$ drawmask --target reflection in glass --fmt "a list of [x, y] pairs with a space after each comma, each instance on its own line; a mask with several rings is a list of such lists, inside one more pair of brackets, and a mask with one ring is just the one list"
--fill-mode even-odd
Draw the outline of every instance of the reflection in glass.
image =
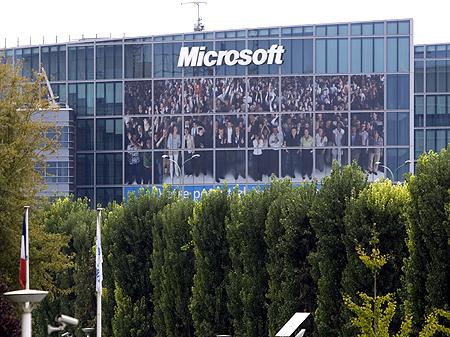
[[353, 75], [351, 78], [351, 110], [379, 110], [383, 109], [384, 105], [384, 75]]
[[[146, 152], [138, 152], [135, 148], [133, 150], [125, 154], [126, 158], [125, 173], [125, 183], [134, 185], [139, 184], [151, 184], [152, 177], [152, 154], [150, 151]], [[151, 141], [149, 140], [147, 142], [151, 147]]]
[[315, 90], [316, 98], [316, 111], [337, 111], [348, 110], [348, 97], [350, 89], [347, 76], [341, 76], [328, 76], [316, 77], [316, 85]]
[[281, 111], [312, 111], [313, 107], [313, 92], [312, 77], [304, 77], [297, 76], [295, 77], [282, 77], [281, 84]]
[[[217, 150], [215, 154], [216, 154], [216, 165], [215, 180], [217, 183], [225, 181], [232, 182], [245, 181], [245, 151], [222, 150], [227, 147], [226, 145], [219, 143], [219, 146], [216, 146]], [[218, 138], [224, 135], [222, 129], [219, 130]]]

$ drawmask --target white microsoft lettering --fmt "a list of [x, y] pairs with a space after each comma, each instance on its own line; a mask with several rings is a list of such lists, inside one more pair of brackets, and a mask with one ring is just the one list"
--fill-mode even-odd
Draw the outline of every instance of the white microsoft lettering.
[[235, 50], [207, 51], [205, 46], [198, 47], [198, 46], [188, 48], [190, 47], [181, 47], [177, 67], [215, 66], [215, 65], [219, 66], [223, 64], [230, 66], [236, 65], [237, 64], [245, 66], [251, 63], [256, 65], [269, 64], [277, 64], [279, 65], [283, 63], [283, 53], [286, 51], [282, 45], [273, 44], [268, 50], [264, 49], [258, 49], [254, 51], [248, 49], [244, 49], [240, 51]]

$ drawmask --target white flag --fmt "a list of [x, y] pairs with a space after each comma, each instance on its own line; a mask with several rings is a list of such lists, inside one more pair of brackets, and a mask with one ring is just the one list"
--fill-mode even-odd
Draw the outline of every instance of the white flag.
[[101, 239], [101, 212], [100, 210], [97, 214], [96, 235], [96, 291], [101, 294], [102, 290], [102, 282], [103, 278], [102, 269], [102, 264], [103, 260], [102, 256]]

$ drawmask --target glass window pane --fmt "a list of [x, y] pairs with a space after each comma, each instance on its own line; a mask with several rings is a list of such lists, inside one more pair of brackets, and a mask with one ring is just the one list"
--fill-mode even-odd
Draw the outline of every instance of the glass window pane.
[[414, 158], [417, 159], [421, 154], [425, 152], [424, 139], [424, 131], [422, 130], [415, 130], [414, 135]]
[[152, 59], [152, 46], [148, 44], [146, 45], [125, 45], [125, 78], [147, 78], [151, 77]]
[[422, 61], [415, 61], [414, 64], [415, 64], [414, 73], [414, 92], [419, 93], [423, 92], [424, 90], [424, 62]]
[[326, 54], [327, 62], [327, 67], [326, 72], [329, 73], [337, 73], [338, 71], [337, 67], [338, 61], [338, 54], [337, 49], [338, 41], [335, 39], [328, 39], [327, 42], [327, 56]]
[[377, 35], [384, 35], [384, 23], [380, 22], [381, 23], [375, 23], [374, 26], [374, 34]]
[[115, 201], [119, 203], [123, 202], [122, 188], [97, 188], [96, 192], [97, 192], [96, 200], [97, 204], [99, 204], [104, 207], [108, 207], [108, 203]]
[[177, 66], [179, 53], [181, 48], [181, 43], [159, 43], [154, 45], [154, 67], [155, 77], [181, 77], [183, 68]]
[[436, 114], [436, 96], [432, 95], [428, 95], [426, 98], [426, 114], [428, 115], [432, 115]]
[[410, 27], [409, 21], [400, 21], [402, 22], [398, 22], [398, 34], [409, 34], [410, 32], [409, 26]]
[[384, 72], [384, 44], [384, 38], [375, 38], [374, 41], [374, 72]]
[[362, 72], [366, 73], [370, 73], [373, 72], [373, 57], [374, 53], [373, 48], [373, 39], [369, 38], [369, 39], [366, 38], [362, 40], [362, 49], [363, 53], [362, 58]]
[[392, 112], [387, 112], [387, 145], [409, 145], [409, 113], [405, 112], [398, 112], [400, 113]]
[[390, 72], [397, 72], [398, 68], [398, 57], [397, 42], [397, 38], [388, 38], [387, 41], [387, 71]]
[[362, 35], [366, 35], [365, 36], [369, 35], [373, 35], [373, 24], [371, 23], [365, 23], [367, 24], [362, 24]]
[[103, 185], [122, 184], [122, 153], [109, 153], [105, 154], [96, 154], [96, 185]]
[[414, 126], [416, 127], [420, 127], [424, 126], [424, 97], [422, 96], [415, 96], [414, 99], [414, 114], [415, 112], [414, 121]]
[[388, 22], [387, 25], [387, 35], [397, 35], [398, 33], [397, 22]]
[[437, 85], [436, 82], [437, 77], [436, 70], [436, 61], [427, 61], [426, 64], [426, 91], [429, 92], [436, 92]]
[[338, 35], [340, 36], [344, 36], [348, 35], [348, 27], [345, 23], [345, 25], [339, 25], [338, 28]]
[[339, 47], [339, 53], [338, 58], [339, 62], [338, 67], [338, 73], [347, 73], [348, 71], [348, 40], [346, 39], [340, 39], [339, 41], [338, 39]]
[[436, 91], [439, 92], [446, 92], [447, 90], [447, 72], [446, 74], [447, 66], [447, 62], [444, 60], [439, 60], [437, 61], [436, 62], [436, 82], [437, 86]]
[[76, 185], [94, 185], [94, 154], [80, 154], [80, 153], [75, 156], [77, 157], [76, 164]]
[[316, 72], [319, 73], [325, 73], [326, 71], [326, 40], [322, 40], [318, 39], [320, 40], [316, 40]]
[[77, 150], [93, 150], [94, 142], [94, 123], [92, 119], [77, 119], [77, 130], [76, 134], [77, 142]]
[[362, 49], [361, 45], [362, 45], [361, 39], [352, 39], [351, 42], [351, 62], [352, 66], [351, 67], [351, 71], [354, 73], [361, 73], [362, 71], [362, 64], [361, 59]]
[[326, 26], [317, 26], [316, 29], [316, 35], [319, 36], [326, 36]]
[[410, 52], [409, 38], [399, 38], [398, 41], [398, 72], [409, 72], [410, 56], [409, 58]]
[[362, 31], [361, 24], [352, 24], [351, 27], [351, 35], [356, 36], [357, 36], [361, 35]]
[[96, 136], [96, 146], [97, 150], [120, 150], [123, 148], [122, 144], [123, 124], [122, 119], [97, 119]]

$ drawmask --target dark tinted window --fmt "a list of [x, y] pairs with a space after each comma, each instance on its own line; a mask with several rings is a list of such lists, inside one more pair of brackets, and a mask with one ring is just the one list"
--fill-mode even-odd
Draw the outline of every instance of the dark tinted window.
[[97, 150], [122, 150], [122, 145], [123, 123], [122, 119], [97, 119], [96, 136], [96, 144]]
[[125, 78], [149, 78], [153, 75], [151, 74], [152, 68], [152, 46], [148, 44], [144, 45], [125, 45]]
[[122, 153], [108, 153], [106, 154], [96, 154], [96, 185], [105, 185], [122, 184]]
[[107, 45], [103, 46], [96, 46], [96, 79], [113, 79], [122, 77], [122, 45]]

